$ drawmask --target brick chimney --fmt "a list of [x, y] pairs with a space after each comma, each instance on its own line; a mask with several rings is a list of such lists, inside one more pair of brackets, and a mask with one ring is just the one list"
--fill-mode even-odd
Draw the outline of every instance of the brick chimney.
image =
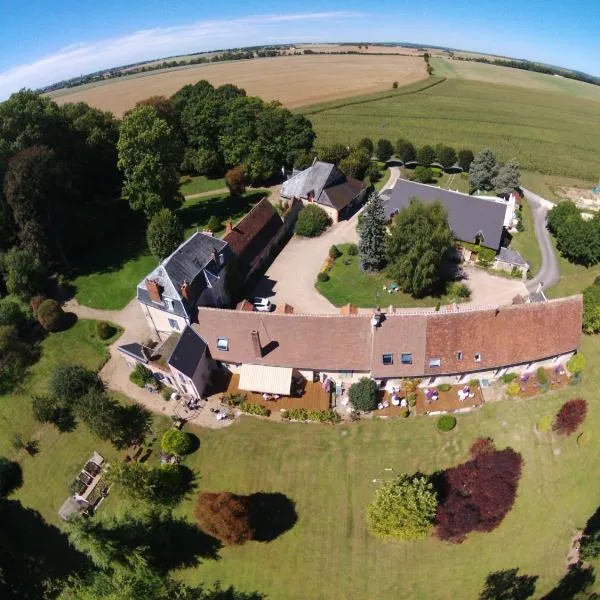
[[147, 279], [146, 282], [147, 290], [150, 298], [153, 302], [160, 303], [162, 302], [162, 289], [158, 282], [154, 280]]
[[251, 332], [252, 344], [255, 358], [262, 358], [262, 349], [259, 334], [257, 330], [252, 330]]
[[189, 295], [190, 287], [187, 281], [184, 280], [180, 287], [180, 291], [182, 298], [189, 301], [190, 300]]
[[226, 221], [225, 234], [226, 235], [232, 232], [233, 230], [233, 224], [231, 220]]
[[219, 266], [220, 266], [220, 261], [221, 261], [219, 253], [217, 249], [215, 248], [213, 248], [213, 259], [216, 265]]

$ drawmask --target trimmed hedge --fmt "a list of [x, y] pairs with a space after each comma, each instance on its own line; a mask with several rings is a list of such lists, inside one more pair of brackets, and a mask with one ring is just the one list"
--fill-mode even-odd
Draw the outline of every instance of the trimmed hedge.
[[437, 390], [441, 392], [447, 392], [451, 390], [451, 385], [447, 383], [444, 383], [437, 386]]
[[116, 334], [117, 330], [113, 325], [105, 321], [98, 321], [96, 324], [96, 328], [97, 334], [100, 339], [104, 341], [109, 339]]
[[452, 415], [442, 415], [437, 421], [437, 429], [442, 432], [448, 432], [454, 429], [457, 423], [456, 418]]
[[284, 417], [289, 420], [300, 421], [307, 421], [333, 424], [341, 422], [341, 416], [336, 412], [332, 410], [310, 410], [302, 408], [293, 408], [287, 410], [287, 416]]
[[325, 272], [319, 272], [317, 276], [317, 280], [320, 282], [326, 282], [330, 279], [329, 275]]
[[248, 402], [245, 401], [240, 403], [238, 407], [240, 411], [249, 414], [267, 417], [270, 416], [271, 412], [270, 410], [262, 405]]
[[324, 210], [315, 204], [310, 204], [305, 206], [299, 211], [295, 227], [295, 231], [297, 235], [305, 237], [315, 237], [320, 235], [332, 224], [332, 220]]

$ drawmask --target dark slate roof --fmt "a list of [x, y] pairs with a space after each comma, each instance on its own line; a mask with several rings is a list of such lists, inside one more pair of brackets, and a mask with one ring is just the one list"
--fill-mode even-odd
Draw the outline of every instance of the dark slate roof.
[[497, 259], [510, 264], [520, 266], [526, 266], [529, 264], [523, 258], [518, 251], [505, 247], [501, 247]]
[[144, 347], [140, 343], [134, 342], [135, 343], [124, 344], [117, 347], [119, 351], [132, 357], [137, 360], [147, 363], [149, 362], [148, 358], [144, 352]]
[[318, 203], [330, 206], [339, 211], [347, 205], [366, 188], [365, 184], [353, 178], [348, 178], [345, 182], [332, 186], [326, 188], [318, 199]]
[[529, 298], [528, 296], [530, 302], [544, 302], [548, 300], [542, 290], [541, 292], [535, 292], [529, 295]]
[[[204, 233], [197, 232], [181, 245], [138, 284], [137, 297], [139, 301], [150, 306], [160, 306], [166, 309], [164, 303], [156, 304], [150, 299], [146, 286], [146, 279], [156, 280], [163, 289], [163, 297], [173, 299], [173, 311], [168, 311], [185, 318], [191, 316], [196, 301], [204, 289], [210, 285], [210, 281], [218, 279], [223, 268], [231, 257], [231, 252], [226, 242], [220, 239]], [[189, 302], [183, 299], [179, 289], [185, 280], [190, 284], [191, 297]], [[221, 256], [219, 264], [215, 263], [213, 252], [215, 249]], [[209, 270], [211, 275], [206, 275]]]
[[385, 213], [388, 220], [401, 209], [408, 206], [411, 198], [416, 198], [427, 204], [432, 203], [438, 199], [447, 210], [449, 223], [456, 238], [462, 241], [473, 242], [478, 232], [483, 235], [482, 245], [498, 251], [502, 239], [507, 203], [499, 199], [489, 197], [473, 196], [403, 179], [398, 179], [392, 191], [390, 198], [385, 204]]
[[191, 327], [186, 326], [180, 338], [167, 362], [173, 367], [188, 377], [192, 378], [198, 366], [200, 360], [206, 351], [207, 345], [201, 337]]
[[346, 177], [334, 164], [316, 161], [312, 166], [295, 175], [282, 184], [280, 195], [286, 198], [306, 198], [311, 191], [314, 195], [314, 199], [318, 202], [322, 192], [325, 188], [345, 181]]
[[255, 261], [279, 231], [283, 224], [282, 219], [267, 198], [263, 198], [243, 219], [236, 224], [230, 232], [225, 235], [223, 239], [228, 243], [230, 248], [239, 258], [244, 265], [255, 266]]

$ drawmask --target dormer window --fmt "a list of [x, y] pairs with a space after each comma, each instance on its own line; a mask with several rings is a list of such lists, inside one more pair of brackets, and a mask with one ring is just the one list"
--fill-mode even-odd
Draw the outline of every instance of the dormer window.
[[217, 337], [217, 349], [221, 351], [228, 351], [228, 338], [221, 337]]
[[173, 312], [174, 309], [173, 304], [173, 300], [170, 298], [164, 297], [164, 302], [166, 307], [168, 311]]

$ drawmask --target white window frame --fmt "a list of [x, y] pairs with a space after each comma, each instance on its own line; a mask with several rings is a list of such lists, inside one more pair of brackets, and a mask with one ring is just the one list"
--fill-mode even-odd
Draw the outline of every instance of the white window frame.
[[167, 297], [164, 297], [163, 299], [166, 307], [169, 312], [173, 312], [174, 308], [172, 299]]
[[457, 351], [456, 355], [456, 359], [459, 361], [462, 361], [463, 359], [463, 352], [461, 351]]
[[217, 349], [221, 351], [228, 351], [229, 349], [229, 343], [228, 338], [224, 337], [217, 337]]
[[481, 354], [480, 352], [476, 352], [474, 355], [474, 358], [475, 362], [481, 362]]
[[175, 319], [169, 318], [168, 321], [170, 326], [172, 330], [176, 331], [180, 331], [180, 329], [178, 321]]
[[383, 365], [389, 366], [394, 364], [394, 359], [393, 361], [394, 356], [393, 353], [383, 353], [382, 356], [382, 361]]
[[[413, 361], [412, 353], [410, 352], [405, 352], [401, 353], [401, 364], [406, 365], [411, 365]], [[409, 357], [408, 360], [405, 360], [405, 357]]]
[[430, 358], [429, 361], [429, 368], [440, 368], [441, 366], [441, 358], [436, 357], [434, 358]]

